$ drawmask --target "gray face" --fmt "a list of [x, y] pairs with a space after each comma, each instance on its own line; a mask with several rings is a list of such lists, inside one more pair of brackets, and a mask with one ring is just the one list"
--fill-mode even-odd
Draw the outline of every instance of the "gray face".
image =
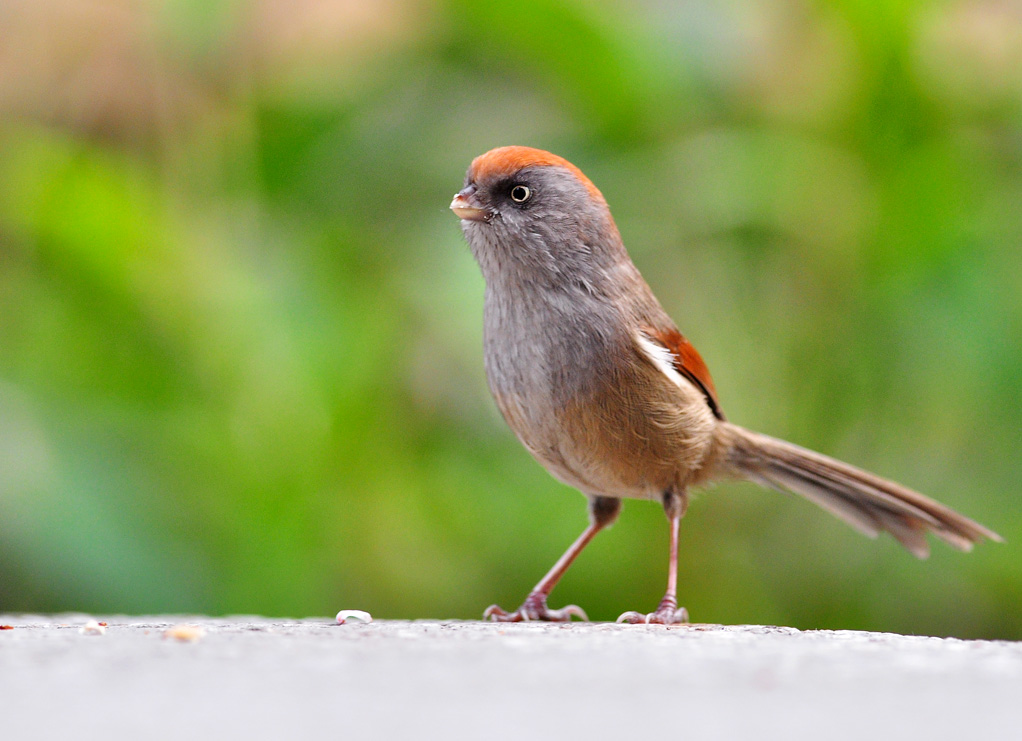
[[606, 268], [613, 252], [615, 230], [603, 200], [596, 203], [584, 184], [568, 170], [554, 166], [525, 167], [510, 175], [503, 174], [483, 177], [475, 181], [468, 177], [461, 193], [472, 205], [483, 210], [480, 220], [463, 219], [462, 226], [466, 237], [488, 283], [503, 280], [527, 281], [546, 285], [573, 282], [591, 283], [597, 279], [600, 267]]

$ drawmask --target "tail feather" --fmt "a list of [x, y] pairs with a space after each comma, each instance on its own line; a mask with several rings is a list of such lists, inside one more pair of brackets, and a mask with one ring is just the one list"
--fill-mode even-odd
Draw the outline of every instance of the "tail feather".
[[888, 532], [917, 557], [926, 558], [930, 550], [924, 534], [931, 532], [955, 548], [966, 551], [985, 538], [1001, 542], [1000, 536], [976, 522], [917, 492], [845, 463], [787, 442], [725, 423], [730, 440], [728, 465], [738, 476], [771, 488], [800, 494], [870, 537], [875, 537], [882, 531]]

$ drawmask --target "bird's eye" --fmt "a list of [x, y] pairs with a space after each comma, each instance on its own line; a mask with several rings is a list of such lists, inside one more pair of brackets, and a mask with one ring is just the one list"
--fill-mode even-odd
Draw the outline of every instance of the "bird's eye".
[[524, 203], [530, 199], [532, 194], [531, 189], [523, 185], [515, 185], [510, 192], [510, 196], [513, 202], [520, 204]]

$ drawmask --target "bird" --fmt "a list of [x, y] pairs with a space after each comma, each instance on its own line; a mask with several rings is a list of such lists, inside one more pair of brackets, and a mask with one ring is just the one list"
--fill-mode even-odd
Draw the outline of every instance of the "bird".
[[927, 532], [965, 552], [984, 539], [1002, 541], [997, 533], [916, 491], [820, 453], [733, 424], [725, 416], [706, 363], [662, 307], [629, 256], [603, 194], [579, 168], [549, 151], [523, 146], [503, 146], [474, 158], [461, 188], [450, 204], [484, 279], [483, 337], [485, 370], [490, 391], [503, 418], [525, 448], [554, 478], [581, 491], [588, 499], [589, 524], [513, 612], [491, 604], [483, 618], [499, 622], [588, 620], [579, 606], [548, 607], [549, 594], [571, 564], [596, 535], [616, 521], [625, 498], [660, 501], [669, 524], [668, 582], [663, 599], [653, 612], [627, 611], [617, 622], [671, 625], [688, 622], [688, 613], [677, 601], [679, 526], [692, 489], [720, 480], [748, 480], [769, 488], [799, 494], [872, 538], [886, 531], [918, 558], [929, 556]]

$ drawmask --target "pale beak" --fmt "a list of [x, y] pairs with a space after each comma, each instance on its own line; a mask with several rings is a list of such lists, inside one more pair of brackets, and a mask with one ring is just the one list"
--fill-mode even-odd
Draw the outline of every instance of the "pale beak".
[[455, 195], [450, 205], [450, 208], [456, 216], [463, 220], [483, 222], [489, 221], [492, 216], [492, 211], [479, 206], [477, 201], [473, 198], [474, 188], [467, 188]]

